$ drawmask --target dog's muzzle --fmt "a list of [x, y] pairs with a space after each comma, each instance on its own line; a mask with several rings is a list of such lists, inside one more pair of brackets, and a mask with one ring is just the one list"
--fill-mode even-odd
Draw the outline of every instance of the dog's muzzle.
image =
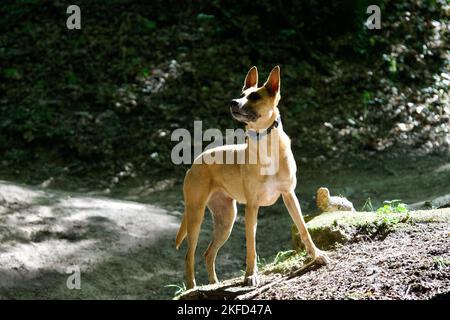
[[238, 101], [234, 100], [232, 100], [230, 106], [231, 112], [234, 113], [239, 113], [241, 108], [240, 109], [240, 105]]
[[230, 106], [230, 110], [233, 117], [234, 118], [239, 121], [248, 123], [249, 122], [255, 121], [259, 116], [252, 110], [243, 105], [238, 101], [234, 98], [231, 102]]

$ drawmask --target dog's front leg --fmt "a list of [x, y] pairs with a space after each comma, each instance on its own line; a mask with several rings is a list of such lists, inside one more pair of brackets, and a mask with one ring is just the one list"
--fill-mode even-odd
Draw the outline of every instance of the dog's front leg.
[[304, 243], [308, 254], [313, 260], [315, 262], [321, 264], [326, 264], [330, 261], [326, 254], [319, 250], [314, 244], [308, 231], [304, 220], [301, 212], [301, 208], [298, 200], [295, 194], [294, 190], [283, 194], [283, 200], [300, 234], [302, 242]]
[[258, 206], [247, 204], [245, 210], [245, 223], [246, 245], [246, 272], [244, 280], [244, 285], [255, 286], [259, 286], [259, 280], [257, 266], [257, 259], [255, 239], [256, 235], [257, 224]]

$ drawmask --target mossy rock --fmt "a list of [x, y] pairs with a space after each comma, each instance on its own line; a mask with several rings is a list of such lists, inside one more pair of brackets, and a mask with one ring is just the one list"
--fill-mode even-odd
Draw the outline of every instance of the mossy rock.
[[[340, 243], [341, 244], [345, 243], [353, 239], [359, 234], [366, 234], [370, 236], [379, 235], [384, 235], [395, 229], [400, 228], [405, 223], [417, 223], [450, 222], [450, 208], [443, 209], [411, 211], [404, 213], [397, 213], [381, 214], [374, 212], [353, 212], [345, 211], [325, 212], [315, 217], [308, 222], [307, 226], [313, 240], [317, 246], [323, 249], [329, 249]], [[292, 227], [292, 239], [294, 250], [298, 251], [303, 250], [304, 246], [298, 234], [297, 228], [294, 224]]]

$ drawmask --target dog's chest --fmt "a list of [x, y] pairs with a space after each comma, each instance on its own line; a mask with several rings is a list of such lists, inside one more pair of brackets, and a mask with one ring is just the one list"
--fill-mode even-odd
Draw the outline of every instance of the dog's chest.
[[277, 200], [282, 192], [286, 189], [287, 185], [284, 181], [277, 180], [276, 178], [270, 178], [260, 184], [260, 185], [256, 190], [256, 195], [257, 201], [260, 206], [268, 206], [274, 204]]
[[295, 171], [296, 173], [295, 161], [292, 161], [293, 157], [286, 156], [282, 158], [279, 164], [279, 169], [276, 175], [259, 176], [259, 179], [250, 185], [248, 189], [249, 190], [253, 191], [253, 197], [254, 195], [259, 206], [269, 206], [275, 203], [281, 194], [284, 192], [290, 191], [295, 186], [296, 182]]

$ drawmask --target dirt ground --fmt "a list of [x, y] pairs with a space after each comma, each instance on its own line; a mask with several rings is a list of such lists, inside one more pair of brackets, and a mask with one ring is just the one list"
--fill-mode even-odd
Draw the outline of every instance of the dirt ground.
[[446, 223], [418, 223], [403, 228], [390, 234], [384, 239], [373, 240], [367, 237], [353, 243], [345, 245], [329, 254], [333, 260], [332, 264], [293, 279], [287, 283], [277, 285], [255, 297], [255, 299], [402, 299], [410, 300], [440, 297], [450, 298], [450, 226]]
[[[81, 298], [96, 299], [121, 299], [154, 298], [165, 284], [169, 284], [175, 276], [181, 276], [181, 271], [177, 271], [175, 259], [165, 257], [165, 252], [173, 251], [173, 235], [179, 226], [178, 217], [157, 206], [84, 194], [61, 192], [0, 181], [0, 299], [76, 299]], [[71, 290], [66, 286], [71, 266], [77, 266], [81, 273], [81, 288]], [[166, 288], [168, 296], [172, 291]]]
[[[166, 179], [156, 183], [140, 183], [111, 191], [82, 187], [76, 179], [55, 183], [46, 188], [43, 184], [17, 183], [17, 180], [0, 181], [0, 299], [172, 299], [179, 286], [183, 288], [185, 244], [177, 252], [174, 247], [174, 239], [181, 219], [183, 204], [180, 185]], [[447, 158], [432, 157], [405, 162], [384, 162], [380, 169], [379, 163], [367, 163], [364, 168], [328, 171], [301, 169], [297, 192], [305, 214], [316, 211], [313, 195], [319, 186], [328, 186], [332, 193], [346, 196], [354, 203], [357, 210], [361, 210], [369, 196], [375, 209], [386, 199], [401, 199], [406, 203], [430, 200], [448, 193], [450, 170]], [[280, 200], [275, 206], [261, 209], [258, 220], [257, 249], [260, 266], [271, 263], [278, 252], [292, 249], [291, 232], [292, 220]], [[245, 240], [243, 207], [239, 206], [238, 217], [230, 237], [217, 257], [217, 273], [220, 280], [241, 277], [245, 268]], [[350, 248], [355, 248], [349, 257], [368, 260], [378, 240], [346, 245], [333, 254], [339, 268], [329, 271], [347, 270], [352, 260], [346, 261]], [[196, 260], [197, 284], [207, 284], [207, 276], [202, 255], [212, 236], [212, 218], [206, 213], [199, 241]], [[447, 262], [450, 258], [448, 254], [425, 255], [424, 262], [415, 253], [403, 260], [432, 264], [435, 257], [437, 274], [449, 273]], [[81, 290], [69, 290], [66, 285], [68, 266], [79, 265], [81, 270]], [[407, 239], [430, 241], [426, 237], [445, 232], [445, 225], [435, 230], [433, 225], [428, 225], [433, 234], [429, 235], [411, 231]], [[343, 298], [347, 293], [352, 298], [360, 298], [358, 292], [366, 292], [371, 288], [364, 288], [360, 278], [361, 286], [336, 296]], [[295, 286], [301, 289], [306, 280], [315, 281], [310, 274], [294, 280]], [[436, 238], [436, 247], [450, 248], [447, 237]], [[386, 272], [381, 266], [377, 266], [380, 273], [374, 273], [375, 280]], [[412, 285], [405, 299], [417, 296]], [[269, 298], [277, 291], [269, 291], [260, 298]], [[378, 248], [389, 249], [388, 242], [382, 242]], [[406, 292], [410, 283], [401, 284], [400, 289]], [[320, 281], [334, 282], [324, 274]], [[320, 294], [311, 290], [311, 298]], [[426, 254], [412, 246], [412, 251]], [[411, 245], [411, 240], [404, 239], [406, 245]], [[386, 240], [399, 236], [393, 233]], [[424, 286], [430, 282], [423, 277]]]

